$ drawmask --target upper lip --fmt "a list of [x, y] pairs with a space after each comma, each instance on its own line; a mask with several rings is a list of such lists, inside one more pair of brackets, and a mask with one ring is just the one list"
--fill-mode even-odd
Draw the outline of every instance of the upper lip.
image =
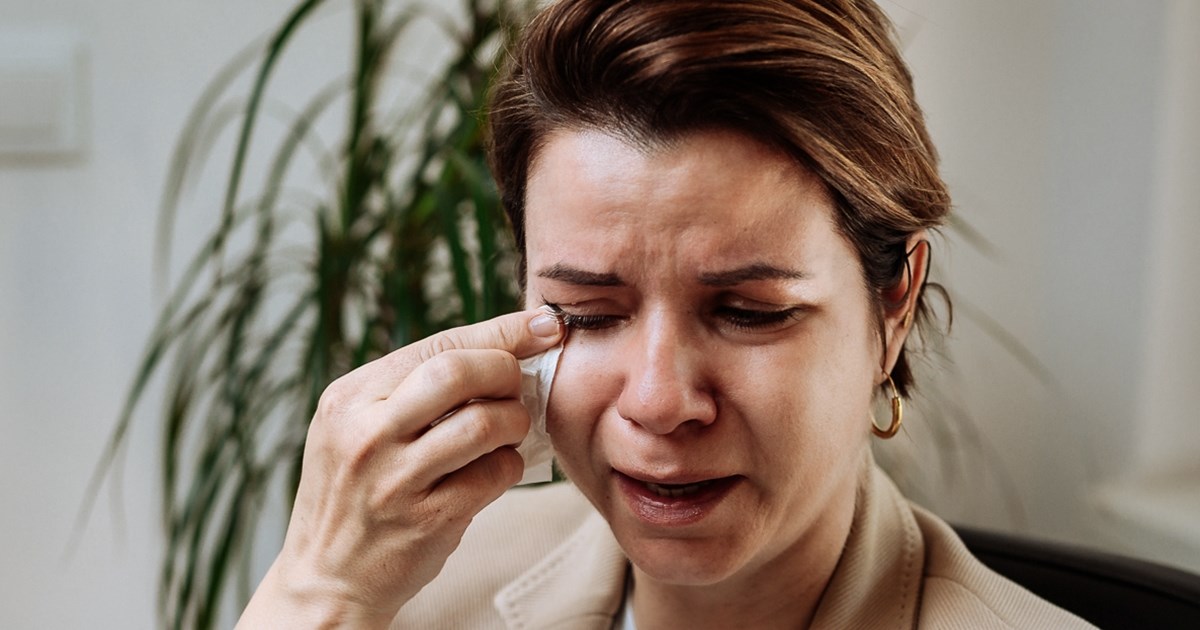
[[615, 472], [640, 482], [668, 486], [686, 485], [728, 478], [735, 475], [717, 473], [682, 471], [656, 474], [642, 471], [630, 470], [614, 467]]

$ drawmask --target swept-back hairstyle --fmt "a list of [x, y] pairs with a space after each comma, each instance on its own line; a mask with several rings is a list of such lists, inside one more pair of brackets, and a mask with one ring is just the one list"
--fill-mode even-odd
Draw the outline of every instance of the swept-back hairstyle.
[[[717, 128], [738, 131], [789, 154], [820, 177], [835, 198], [837, 226], [854, 247], [864, 270], [864, 281], [880, 315], [898, 305], [884, 303], [885, 290], [898, 286], [908, 269], [906, 243], [913, 233], [940, 225], [950, 209], [949, 195], [937, 169], [937, 156], [914, 96], [911, 77], [896, 47], [889, 21], [871, 0], [561, 0], [548, 6], [527, 26], [491, 96], [488, 118], [490, 164], [517, 240], [522, 284], [525, 276], [525, 194], [529, 171], [551, 131], [599, 129], [649, 148], [666, 145], [690, 132]], [[891, 375], [902, 393], [907, 393], [913, 378], [903, 350]], [[931, 317], [922, 294], [918, 296], [917, 321]], [[923, 278], [911, 278], [910, 286], [923, 287]]]

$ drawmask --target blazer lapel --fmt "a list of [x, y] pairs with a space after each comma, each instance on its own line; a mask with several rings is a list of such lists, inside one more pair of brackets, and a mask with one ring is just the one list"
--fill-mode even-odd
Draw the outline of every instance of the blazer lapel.
[[498, 592], [492, 602], [509, 629], [532, 630], [552, 629], [605, 630], [611, 628], [622, 601], [628, 562], [603, 518], [597, 513], [592, 513], [574, 534], [547, 556]]
[[882, 471], [877, 468], [868, 453], [857, 496], [854, 520], [842, 555], [818, 606], [812, 629], [861, 628], [907, 630], [916, 626], [924, 563], [924, 541], [909, 504]]

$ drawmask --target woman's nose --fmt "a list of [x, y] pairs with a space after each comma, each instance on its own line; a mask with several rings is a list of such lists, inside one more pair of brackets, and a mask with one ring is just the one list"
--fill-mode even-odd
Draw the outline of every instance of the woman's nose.
[[626, 376], [616, 410], [624, 418], [655, 434], [668, 435], [683, 425], [709, 425], [716, 419], [716, 403], [707, 379], [704, 362], [709, 360], [694, 334], [662, 317], [651, 317], [643, 321], [641, 329], [629, 339], [624, 356], [617, 359], [623, 363]]

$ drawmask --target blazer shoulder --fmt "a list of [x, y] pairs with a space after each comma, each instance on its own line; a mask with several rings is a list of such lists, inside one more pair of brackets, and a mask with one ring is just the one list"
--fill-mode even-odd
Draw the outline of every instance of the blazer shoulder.
[[1024, 588], [993, 571], [972, 555], [950, 526], [933, 514], [917, 506], [913, 506], [913, 512], [925, 540], [926, 558], [918, 627], [925, 629], [966, 627], [992, 629], [1043, 628], [1080, 629], [1095, 628], [1091, 624], [1033, 594]]
[[[470, 528], [476, 528], [475, 535], [486, 536], [493, 528], [510, 526], [515, 520], [538, 525], [535, 537], [545, 542], [547, 532], [557, 532], [562, 536], [551, 536], [559, 541], [577, 528], [594, 511], [587, 500], [570, 482], [556, 482], [532, 486], [521, 486], [511, 489], [477, 515]], [[468, 528], [468, 535], [473, 534]]]
[[570, 483], [554, 483], [537, 486], [514, 488], [485, 508], [473, 519], [456, 550], [451, 554], [439, 575], [403, 607], [391, 628], [435, 627], [503, 628], [504, 624], [493, 606], [493, 599], [499, 591], [568, 539], [594, 511], [586, 499]]

